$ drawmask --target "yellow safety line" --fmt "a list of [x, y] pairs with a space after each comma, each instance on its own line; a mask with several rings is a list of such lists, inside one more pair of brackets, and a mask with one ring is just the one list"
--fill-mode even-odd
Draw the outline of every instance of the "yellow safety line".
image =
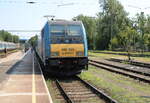
[[47, 95], [48, 95], [49, 103], [53, 103], [50, 93], [46, 84], [46, 82], [44, 78], [43, 73], [40, 66], [39, 65], [40, 70], [42, 75], [41, 74], [43, 81], [44, 85], [46, 89]]
[[32, 80], [32, 103], [36, 103], [36, 93], [35, 95], [36, 91], [35, 87], [36, 89], [35, 84], [35, 76], [34, 63], [34, 58], [32, 53], [32, 59], [33, 57], [32, 63], [33, 61], [33, 65], [32, 69], [33, 67]]

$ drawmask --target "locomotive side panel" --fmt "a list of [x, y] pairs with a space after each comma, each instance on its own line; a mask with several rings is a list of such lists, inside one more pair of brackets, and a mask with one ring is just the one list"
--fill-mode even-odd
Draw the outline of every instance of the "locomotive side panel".
[[85, 30], [83, 23], [82, 24], [83, 32], [84, 44], [84, 53], [85, 57], [88, 57], [88, 49], [87, 38]]

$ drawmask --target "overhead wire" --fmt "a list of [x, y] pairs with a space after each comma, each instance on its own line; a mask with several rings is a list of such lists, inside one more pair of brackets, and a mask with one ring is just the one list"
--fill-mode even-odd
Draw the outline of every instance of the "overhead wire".
[[[96, 4], [94, 2], [83, 2], [81, 1], [81, 2], [73, 1], [73, 2], [69, 2], [69, 3], [68, 2], [62, 2], [62, 1], [61, 2], [46, 2], [46, 1], [35, 1], [35, 0], [34, 1], [31, 1], [31, 0], [26, 0], [26, 1], [16, 1], [16, 0], [1, 0], [0, 3], [16, 3], [17, 4], [17, 3], [26, 3], [26, 4], [33, 4], [33, 3], [36, 3], [36, 4], [54, 4], [59, 6], [59, 5], [79, 4], [79, 5], [93, 5], [93, 4]], [[96, 3], [98, 3], [96, 2]]]
[[[87, 6], [91, 6], [95, 4], [95, 2], [88, 2], [90, 3], [86, 2], [81, 2], [83, 1], [79, 2], [75, 1], [71, 2], [67, 3], [69, 2], [63, 2], [63, 0], [60, 1], [62, 2], [58, 1], [60, 2], [52, 2], [44, 1], [32, 0], [34, 1], [28, 0], [21, 0], [23, 1], [19, 0], [0, 0], [0, 5], [3, 4], [34, 4], [35, 1], [35, 4], [42, 5], [51, 5], [55, 6], [55, 7], [52, 14], [55, 15], [58, 10], [58, 8], [62, 7], [62, 6], [66, 7], [64, 6], [80, 5], [80, 6], [84, 5], [84, 7]], [[23, 36], [24, 35], [20, 35], [23, 33], [30, 33], [30, 32], [34, 33], [38, 33], [41, 31], [39, 30], [5, 30], [12, 33], [22, 33], [20, 34], [19, 34], [22, 38]], [[25, 35], [24, 37], [26, 37]]]

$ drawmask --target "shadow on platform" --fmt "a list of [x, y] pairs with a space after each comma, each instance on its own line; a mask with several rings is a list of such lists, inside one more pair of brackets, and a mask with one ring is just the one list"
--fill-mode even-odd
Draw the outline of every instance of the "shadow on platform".
[[[12, 68], [11, 66], [10, 68], [6, 73], [6, 74], [11, 75], [29, 75], [33, 74], [33, 62], [32, 53], [29, 51], [21, 60], [17, 62], [13, 65], [12, 64]], [[34, 74], [41, 74], [41, 73], [36, 60], [34, 58], [34, 72], [35, 70]]]

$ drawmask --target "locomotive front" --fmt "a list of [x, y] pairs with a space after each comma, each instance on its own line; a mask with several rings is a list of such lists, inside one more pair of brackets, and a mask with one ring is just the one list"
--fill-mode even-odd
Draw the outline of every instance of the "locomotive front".
[[44, 54], [48, 56], [46, 59], [45, 63], [48, 69], [45, 69], [48, 71], [54, 74], [65, 75], [74, 75], [79, 73], [83, 70], [81, 69], [86, 69], [88, 64], [87, 49], [87, 45], [86, 34], [82, 22], [78, 21], [52, 21], [48, 23], [49, 28], [49, 42], [45, 43], [47, 44], [47, 47], [45, 49], [46, 51], [50, 51]]

